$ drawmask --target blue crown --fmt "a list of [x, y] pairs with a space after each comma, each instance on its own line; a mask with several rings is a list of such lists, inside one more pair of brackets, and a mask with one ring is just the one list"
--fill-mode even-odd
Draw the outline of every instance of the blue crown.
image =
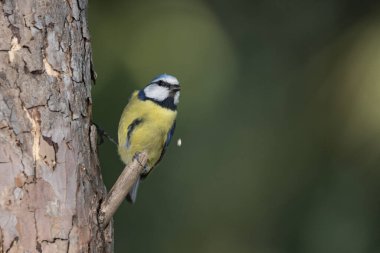
[[179, 85], [179, 82], [177, 78], [171, 75], [166, 74], [162, 74], [158, 76], [151, 81], [151, 83], [157, 82], [160, 81], [160, 80], [165, 82], [169, 84], [175, 85]]

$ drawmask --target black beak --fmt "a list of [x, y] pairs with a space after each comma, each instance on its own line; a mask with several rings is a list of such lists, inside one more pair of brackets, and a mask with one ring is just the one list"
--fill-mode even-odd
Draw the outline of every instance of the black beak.
[[171, 91], [176, 92], [180, 91], [181, 89], [179, 85], [172, 85], [170, 89]]

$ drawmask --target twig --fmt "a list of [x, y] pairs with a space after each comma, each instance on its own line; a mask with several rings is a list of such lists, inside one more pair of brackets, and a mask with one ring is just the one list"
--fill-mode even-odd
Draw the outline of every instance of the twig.
[[116, 142], [106, 131], [97, 124], [96, 123], [91, 121], [92, 124], [96, 126], [97, 132], [100, 138], [100, 140], [98, 144], [99, 145], [101, 145], [104, 141], [103, 137], [107, 137], [106, 138], [117, 146], [118, 146], [117, 140]]
[[103, 228], [107, 226], [111, 219], [114, 214], [125, 198], [135, 182], [136, 182], [147, 162], [147, 155], [146, 151], [136, 155], [132, 162], [126, 166], [114, 185], [101, 205], [98, 219]]

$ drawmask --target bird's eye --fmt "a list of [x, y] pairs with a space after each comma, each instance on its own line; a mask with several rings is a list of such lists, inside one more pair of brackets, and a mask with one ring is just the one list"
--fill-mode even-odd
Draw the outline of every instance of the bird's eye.
[[158, 85], [161, 86], [165, 85], [164, 84], [164, 83], [161, 79], [159, 82], [158, 80]]

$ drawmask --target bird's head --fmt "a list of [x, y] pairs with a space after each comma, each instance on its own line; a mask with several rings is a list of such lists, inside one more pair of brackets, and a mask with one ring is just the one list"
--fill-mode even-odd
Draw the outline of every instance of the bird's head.
[[143, 100], [151, 100], [156, 103], [162, 106], [170, 109], [175, 110], [179, 102], [180, 90], [180, 86], [178, 81], [176, 77], [166, 74], [162, 74], [153, 79], [144, 89], [140, 90], [139, 94], [139, 98]]

